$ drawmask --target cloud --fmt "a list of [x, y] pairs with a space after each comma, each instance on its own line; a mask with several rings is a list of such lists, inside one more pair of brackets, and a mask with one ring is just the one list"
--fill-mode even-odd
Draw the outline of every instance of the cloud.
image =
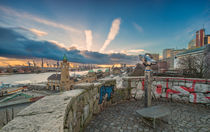
[[135, 23], [133, 23], [133, 25], [139, 32], [143, 32], [143, 28], [139, 25]]
[[106, 48], [111, 42], [113, 40], [114, 40], [119, 31], [120, 27], [121, 20], [119, 19], [121, 18], [119, 18], [115, 19], [112, 23], [112, 27], [111, 25], [110, 31], [107, 38], [104, 43], [101, 49], [100, 48], [100, 52], [103, 52]]
[[51, 43], [56, 45], [62, 48], [66, 48], [66, 46], [62, 43], [58, 42], [54, 40], [48, 40], [48, 42], [52, 42]]
[[43, 36], [47, 35], [49, 33], [42, 31], [41, 31], [37, 29], [32, 28], [28, 30], [32, 31], [31, 32], [40, 37]]
[[90, 51], [91, 50], [92, 42], [92, 31], [90, 30], [85, 30], [86, 42], [87, 51], [88, 49]]
[[147, 52], [143, 49], [131, 49], [129, 50], [121, 50], [121, 54], [122, 53], [129, 55], [136, 55], [141, 54]]
[[81, 33], [82, 31], [73, 27], [58, 23], [45, 19], [41, 18], [31, 14], [24, 12], [19, 12], [13, 9], [7, 7], [1, 6], [0, 5], [0, 10], [9, 15], [9, 16], [13, 16], [21, 18], [24, 18], [36, 21], [36, 22], [50, 26], [63, 29], [64, 30], [77, 33]]
[[[16, 31], [15, 28], [6, 28], [0, 27], [0, 56], [4, 57], [15, 58], [25, 59], [36, 58], [43, 58], [55, 60], [62, 60], [63, 54], [65, 54], [68, 56], [68, 60], [71, 62], [84, 63], [89, 64], [87, 63], [98, 64], [106, 64], [121, 63], [125, 63], [134, 64], [138, 62], [137, 56], [133, 56], [120, 53], [110, 54], [104, 54], [97, 52], [93, 52], [85, 50], [86, 51], [81, 51], [74, 48], [70, 50], [66, 48], [56, 41], [50, 40], [52, 41], [47, 41], [35, 40], [28, 38], [19, 32]], [[21, 30], [21, 28], [18, 29]]]

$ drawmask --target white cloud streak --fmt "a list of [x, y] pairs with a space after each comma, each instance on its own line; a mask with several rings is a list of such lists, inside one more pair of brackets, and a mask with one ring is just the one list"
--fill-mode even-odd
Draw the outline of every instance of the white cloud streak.
[[92, 43], [92, 38], [93, 40], [92, 35], [92, 31], [90, 30], [85, 30], [84, 33], [85, 31], [86, 41], [86, 46], [88, 51], [92, 50], [91, 49]]
[[53, 44], [58, 46], [62, 48], [66, 48], [67, 49], [65, 45], [62, 43], [58, 42], [54, 40], [47, 40]]
[[139, 25], [135, 23], [133, 23], [133, 25], [139, 32], [143, 32], [143, 28]]
[[100, 48], [100, 52], [103, 52], [106, 48], [111, 42], [111, 41], [115, 39], [116, 35], [119, 33], [120, 25], [121, 21], [120, 18], [115, 19], [112, 23], [112, 27], [111, 25], [110, 31], [107, 38], [104, 43], [101, 49]]
[[70, 26], [65, 25], [54, 22], [46, 19], [40, 18], [31, 14], [24, 12], [19, 12], [13, 9], [7, 7], [1, 6], [0, 5], [0, 10], [4, 12], [5, 13], [6, 13], [11, 16], [15, 16], [20, 18], [24, 18], [36, 21], [36, 22], [50, 26], [63, 29], [64, 30], [72, 32], [81, 33], [82, 31], [77, 29]]
[[32, 28], [28, 30], [32, 31], [31, 32], [40, 37], [43, 36], [47, 35], [49, 33], [42, 31], [41, 31], [37, 29]]
[[147, 52], [143, 49], [131, 49], [129, 50], [121, 50], [121, 54], [122, 53], [129, 55], [136, 55]]

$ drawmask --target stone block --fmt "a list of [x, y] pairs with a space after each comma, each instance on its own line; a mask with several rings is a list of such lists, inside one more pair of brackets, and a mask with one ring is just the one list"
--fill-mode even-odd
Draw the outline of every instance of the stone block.
[[185, 86], [189, 88], [193, 88], [192, 87], [193, 82], [189, 82], [189, 80], [186, 84], [185, 82]]
[[179, 86], [185, 86], [185, 81], [181, 81], [180, 83], [179, 81]]
[[204, 92], [202, 93], [209, 91], [209, 85], [208, 84], [204, 84], [196, 83], [195, 86], [195, 92]]
[[89, 105], [87, 105], [89, 104], [85, 105], [84, 110], [83, 108], [84, 112], [84, 120], [86, 120], [89, 115]]
[[143, 98], [142, 97], [144, 96], [144, 91], [137, 89], [136, 93], [135, 98], [139, 100]]
[[132, 79], [131, 84], [131, 88], [136, 88], [137, 84], [135, 80], [134, 82]]
[[162, 98], [166, 98], [166, 93], [162, 93], [161, 96]]
[[156, 100], [157, 99], [161, 97], [161, 94], [160, 94], [155, 93], [151, 95], [154, 96], [155, 96]]
[[[210, 100], [206, 98], [206, 96], [202, 93], [191, 93], [190, 96], [189, 101], [193, 103], [210, 103]], [[196, 94], [196, 95], [195, 96], [195, 94]]]
[[128, 88], [129, 86], [128, 80], [123, 80], [122, 85], [123, 88]]
[[143, 90], [142, 82], [140, 81], [138, 82], [137, 83], [137, 89]]
[[173, 86], [179, 86], [179, 83], [176, 79], [173, 83]]
[[175, 100], [180, 101], [181, 100], [180, 96], [176, 94], [172, 94], [171, 98], [173, 99], [171, 100]]
[[185, 90], [186, 89], [182, 89], [180, 86], [174, 86], [173, 85], [172, 90], [179, 91], [181, 94], [188, 95], [190, 94], [190, 92]]
[[88, 90], [94, 87], [94, 84], [92, 83], [78, 83], [80, 84], [73, 85], [73, 89], [84, 89]]
[[189, 101], [189, 97], [181, 97], [181, 101], [184, 101], [182, 102], [188, 103]]

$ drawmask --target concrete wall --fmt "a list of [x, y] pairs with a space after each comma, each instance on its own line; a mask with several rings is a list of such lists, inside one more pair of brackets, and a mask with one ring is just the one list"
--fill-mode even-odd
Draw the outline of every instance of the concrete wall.
[[[97, 114], [105, 108], [112, 104], [135, 97], [136, 99], [140, 99], [143, 97], [144, 81], [144, 77], [125, 77], [123, 78], [107, 79], [103, 79], [98, 83], [85, 83], [74, 85], [74, 90], [69, 91], [45, 97], [26, 108], [19, 113], [16, 118], [11, 121], [5, 126], [0, 130], [3, 132], [30, 132], [34, 131], [45, 132], [75, 132], [82, 131], [94, 114]], [[156, 98], [165, 98], [188, 102], [209, 103], [209, 90], [210, 80], [191, 79], [171, 78], [160, 78], [154, 77], [153, 84], [154, 94]], [[102, 96], [102, 86], [109, 87], [113, 87], [114, 91], [110, 100], [107, 100], [107, 94], [104, 96]], [[104, 99], [100, 105], [99, 103], [99, 99], [102, 97]], [[106, 91], [109, 92], [110, 89]]]

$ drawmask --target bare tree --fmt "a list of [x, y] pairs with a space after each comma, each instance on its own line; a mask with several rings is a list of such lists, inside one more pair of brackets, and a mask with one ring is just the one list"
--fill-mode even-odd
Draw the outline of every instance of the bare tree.
[[185, 75], [187, 77], [197, 77], [201, 78], [204, 77], [205, 68], [207, 68], [203, 65], [205, 65], [204, 62], [205, 64], [205, 59], [204, 55], [186, 55], [186, 56], [179, 58], [178, 63], [179, 68], [182, 70], [183, 70], [183, 75]]

